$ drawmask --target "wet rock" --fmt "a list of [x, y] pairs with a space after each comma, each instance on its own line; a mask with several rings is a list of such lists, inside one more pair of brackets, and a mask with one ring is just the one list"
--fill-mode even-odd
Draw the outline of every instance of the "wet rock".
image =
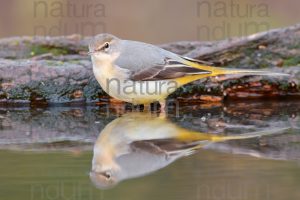
[[[18, 108], [12, 107], [10, 108], [0, 109], [0, 149], [6, 149], [31, 148], [38, 149], [49, 148], [53, 145], [60, 143], [61, 145], [70, 146], [73, 141], [84, 146], [87, 144], [92, 144], [97, 137], [101, 129], [115, 117], [107, 114], [98, 107], [87, 107], [83, 108], [77, 107], [58, 107], [31, 109], [27, 107], [22, 107]], [[56, 146], [58, 150], [61, 147]]]

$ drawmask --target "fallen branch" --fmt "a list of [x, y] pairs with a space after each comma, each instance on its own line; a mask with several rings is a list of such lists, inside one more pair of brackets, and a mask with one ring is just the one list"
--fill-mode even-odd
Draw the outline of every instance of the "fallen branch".
[[[226, 99], [275, 98], [300, 98], [300, 88], [299, 84], [300, 76], [300, 24], [288, 28], [276, 29], [244, 37], [212, 42], [179, 42], [161, 45], [159, 46], [179, 54], [203, 60], [226, 67], [243, 68], [267, 68], [272, 71], [282, 72], [291, 74], [291, 78], [267, 77], [242, 77], [238, 76], [220, 77], [197, 81], [180, 89], [169, 97], [187, 101], [222, 101]], [[99, 102], [103, 96], [107, 96], [93, 77], [90, 58], [86, 55], [89, 38], [84, 38], [78, 35], [73, 35], [62, 37], [17, 37], [0, 39], [0, 101], [2, 105], [19, 103], [32, 105], [39, 104], [46, 105], [55, 103], [80, 104]]]

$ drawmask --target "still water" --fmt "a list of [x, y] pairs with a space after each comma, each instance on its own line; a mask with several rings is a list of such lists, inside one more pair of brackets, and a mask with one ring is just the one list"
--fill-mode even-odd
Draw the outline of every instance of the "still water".
[[251, 102], [224, 104], [181, 105], [179, 109], [170, 108], [167, 115], [146, 112], [130, 111], [122, 105], [110, 107], [103, 105], [95, 107], [61, 107], [39, 108], [0, 108], [0, 195], [1, 199], [50, 199], [155, 199], [252, 199], [300, 199], [299, 187], [300, 183], [300, 145], [299, 124], [300, 104], [296, 102], [272, 102]]

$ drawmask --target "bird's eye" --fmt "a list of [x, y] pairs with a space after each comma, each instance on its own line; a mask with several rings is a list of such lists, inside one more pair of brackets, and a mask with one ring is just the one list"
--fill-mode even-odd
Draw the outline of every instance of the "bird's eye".
[[95, 49], [95, 51], [103, 51], [104, 49], [104, 51], [108, 49], [110, 45], [109, 44], [107, 41], [104, 45], [102, 45]]
[[109, 43], [107, 41], [104, 45], [104, 49], [108, 49], [109, 47]]
[[111, 177], [111, 173], [109, 172], [104, 172], [103, 174], [108, 181]]

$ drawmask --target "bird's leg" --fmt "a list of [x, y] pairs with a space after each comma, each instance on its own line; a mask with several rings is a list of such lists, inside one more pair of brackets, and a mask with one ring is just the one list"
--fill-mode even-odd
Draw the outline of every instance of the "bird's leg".
[[165, 100], [161, 100], [159, 101], [160, 105], [160, 112], [162, 113], [166, 113], [166, 109], [167, 109], [166, 105], [166, 101]]
[[158, 106], [158, 102], [154, 102], [150, 104], [149, 107], [149, 111], [152, 112], [153, 111], [154, 112], [158, 112], [159, 111]]
[[117, 115], [121, 115], [124, 114], [126, 109], [125, 110], [126, 105], [125, 102], [115, 99], [111, 98], [109, 101], [109, 108], [110, 108], [115, 111], [115, 112]]
[[132, 98], [131, 109], [131, 110], [135, 112], [139, 112], [142, 111], [143, 104], [139, 104], [139, 102], [137, 102], [133, 99]]
[[146, 111], [151, 112], [151, 104], [144, 104], [144, 109], [142, 110]]
[[118, 105], [114, 106], [114, 109], [118, 117], [119, 116], [120, 116], [126, 112], [125, 104], [123, 103], [122, 105]]
[[141, 106], [143, 105], [137, 104], [132, 104], [132, 108], [131, 108], [133, 112], [140, 112], [141, 110]]

